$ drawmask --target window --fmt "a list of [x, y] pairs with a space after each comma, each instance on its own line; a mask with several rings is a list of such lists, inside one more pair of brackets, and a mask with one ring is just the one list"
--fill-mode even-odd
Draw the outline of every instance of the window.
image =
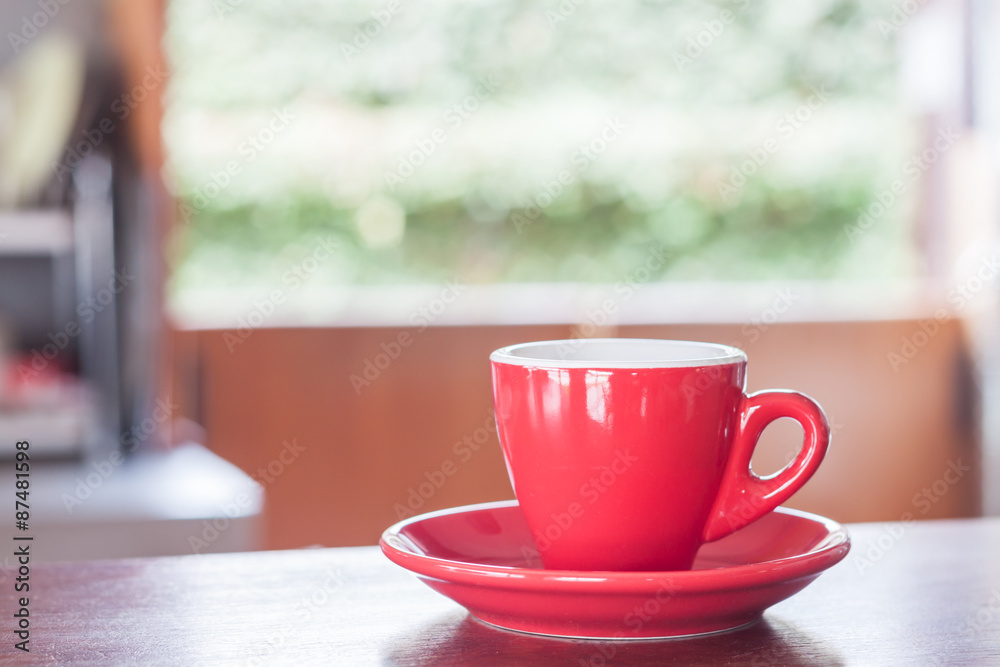
[[650, 280], [884, 279], [910, 276], [919, 270], [912, 225], [919, 172], [890, 202], [878, 200], [922, 139], [899, 95], [894, 5], [846, 0], [805, 3], [748, 0], [599, 2], [441, 1], [415, 4], [400, 0], [331, 3], [263, 0], [172, 1], [169, 7], [168, 47], [174, 70], [165, 126], [174, 190], [183, 199], [172, 293], [180, 301], [204, 288], [260, 288], [279, 283], [322, 242], [331, 254], [305, 277], [314, 287], [439, 282], [459, 275], [465, 283], [615, 281], [659, 252]]

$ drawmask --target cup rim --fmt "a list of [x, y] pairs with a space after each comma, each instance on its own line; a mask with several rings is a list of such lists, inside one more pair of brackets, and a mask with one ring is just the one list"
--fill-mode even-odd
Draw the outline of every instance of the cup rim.
[[[747, 362], [747, 356], [742, 350], [728, 345], [697, 341], [637, 338], [593, 338], [534, 341], [505, 346], [492, 352], [489, 359], [494, 363], [528, 367], [601, 369], [612, 368], [639, 369], [652, 368], [686, 368]], [[602, 346], [608, 350], [615, 348], [622, 350], [631, 348], [631, 357], [626, 352], [596, 354]], [[583, 357], [572, 358], [571, 354], [578, 353], [586, 348], [588, 353]], [[662, 349], [664, 353], [650, 352], [657, 348]], [[642, 358], [638, 358], [640, 350], [644, 353]]]

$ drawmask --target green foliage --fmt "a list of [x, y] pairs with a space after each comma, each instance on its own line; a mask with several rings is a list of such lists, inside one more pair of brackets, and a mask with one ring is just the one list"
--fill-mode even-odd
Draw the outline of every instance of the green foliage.
[[[669, 253], [661, 279], [865, 278], [900, 275], [908, 270], [907, 201], [896, 206], [858, 241], [844, 232], [905, 161], [911, 133], [896, 100], [894, 47], [874, 26], [890, 5], [849, 0], [802, 3], [767, 1], [523, 2], [504, 0], [410, 2], [222, 0], [212, 3], [176, 0], [170, 3], [168, 47], [175, 69], [165, 130], [177, 191], [194, 209], [184, 233], [176, 288], [267, 281], [293, 249], [324, 233], [339, 239], [341, 254], [320, 280], [333, 284], [433, 281], [460, 274], [467, 281], [617, 281], [655, 245]], [[251, 157], [239, 147], [266, 128], [270, 113], [283, 106], [295, 119]], [[615, 121], [625, 126], [590, 159], [580, 157]], [[229, 163], [239, 168], [228, 180], [217, 176]]]

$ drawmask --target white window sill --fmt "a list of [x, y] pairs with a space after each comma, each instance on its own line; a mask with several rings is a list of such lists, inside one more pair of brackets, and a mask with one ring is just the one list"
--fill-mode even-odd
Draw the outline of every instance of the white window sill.
[[[285, 327], [378, 327], [573, 324], [600, 320], [604, 316], [610, 325], [743, 323], [777, 308], [782, 322], [830, 321], [875, 321], [928, 317], [941, 309], [957, 311], [947, 289], [933, 290], [918, 282], [870, 283], [784, 281], [727, 283], [711, 282], [598, 285], [574, 283], [507, 284], [456, 286], [450, 283], [405, 286], [328, 288], [290, 293], [280, 290], [206, 290], [174, 297], [167, 306], [175, 326], [183, 330]], [[984, 289], [975, 302], [987, 301]]]

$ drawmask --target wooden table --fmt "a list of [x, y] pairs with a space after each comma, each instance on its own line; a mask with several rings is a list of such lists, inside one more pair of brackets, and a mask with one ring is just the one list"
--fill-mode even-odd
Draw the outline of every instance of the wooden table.
[[0, 664], [165, 664], [504, 665], [707, 664], [802, 665], [1000, 665], [1000, 518], [901, 524], [863, 524], [851, 526], [854, 548], [847, 558], [798, 595], [768, 610], [763, 621], [740, 631], [687, 640], [618, 643], [558, 640], [511, 633], [480, 625], [455, 604], [433, 592], [408, 573], [389, 563], [375, 547], [247, 553], [38, 565], [30, 569], [30, 654], [15, 650], [14, 613], [19, 608], [13, 571], [3, 570]]

